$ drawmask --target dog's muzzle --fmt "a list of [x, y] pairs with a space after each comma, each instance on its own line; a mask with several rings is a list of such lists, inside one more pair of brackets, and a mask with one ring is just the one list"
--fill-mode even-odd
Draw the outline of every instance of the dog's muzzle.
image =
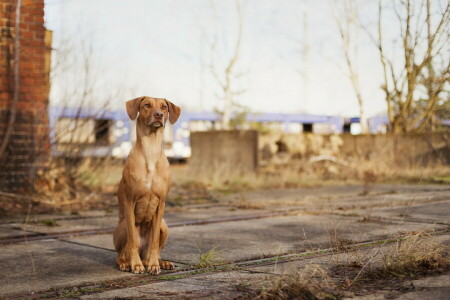
[[154, 121], [149, 125], [152, 127], [163, 127], [164, 125], [165, 124], [161, 121], [157, 120], [158, 121]]

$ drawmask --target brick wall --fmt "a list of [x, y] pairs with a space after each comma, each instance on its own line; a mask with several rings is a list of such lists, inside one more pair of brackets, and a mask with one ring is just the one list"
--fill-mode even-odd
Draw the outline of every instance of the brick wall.
[[[44, 173], [48, 169], [50, 156], [49, 126], [47, 109], [48, 105], [49, 83], [49, 74], [51, 34], [44, 28], [44, 0], [23, 0], [21, 8], [20, 37], [20, 61], [19, 65], [20, 83], [19, 99], [17, 103], [16, 118], [8, 145], [0, 160], [0, 191], [19, 192], [33, 192], [39, 175]], [[15, 13], [17, 0], [0, 0], [0, 116], [0, 146], [4, 139], [7, 125], [11, 115], [11, 107], [14, 91], [14, 78], [13, 74], [14, 62]]]

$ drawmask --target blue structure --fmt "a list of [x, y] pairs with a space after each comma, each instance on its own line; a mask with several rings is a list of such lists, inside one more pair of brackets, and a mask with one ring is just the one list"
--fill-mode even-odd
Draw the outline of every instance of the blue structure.
[[[114, 154], [114, 149], [120, 149], [125, 144], [130, 146], [124, 148], [131, 148], [132, 134], [132, 124], [126, 112], [122, 110], [111, 111], [105, 110], [100, 110], [96, 111], [89, 108], [52, 107], [49, 107], [50, 139], [53, 146], [52, 155], [57, 156], [61, 156], [65, 155], [66, 150], [58, 150], [58, 144], [60, 141], [58, 137], [57, 128], [58, 121], [66, 119], [74, 121], [77, 120], [81, 123], [86, 120], [103, 121], [104, 125], [106, 120], [110, 123], [107, 129], [109, 135], [113, 136], [114, 143], [96, 143], [95, 141], [90, 146], [88, 142], [83, 146], [78, 155], [85, 157], [103, 157]], [[95, 135], [95, 132], [88, 132], [87, 135]]]
[[372, 133], [385, 133], [387, 132], [387, 128], [389, 124], [389, 120], [387, 115], [383, 115], [385, 116], [379, 116], [368, 119], [369, 132]]
[[[59, 144], [65, 144], [57, 136], [57, 128], [64, 126], [70, 126], [70, 119], [73, 123], [91, 120], [95, 124], [90, 127], [91, 132], [83, 132], [84, 135], [91, 136], [88, 142], [81, 142], [82, 146], [79, 155], [85, 157], [102, 157], [110, 155], [121, 158], [125, 158], [130, 150], [134, 137], [134, 122], [130, 121], [127, 114], [124, 110], [111, 111], [107, 110], [95, 110], [86, 108], [50, 107], [49, 111], [51, 140], [53, 147], [52, 152], [56, 157], [65, 155], [64, 151], [59, 150]], [[188, 112], [182, 113], [177, 123], [172, 126], [168, 124], [165, 133], [165, 149], [167, 156], [176, 159], [183, 159], [190, 156], [190, 143], [189, 139], [191, 131], [211, 130], [220, 128], [220, 115], [213, 112]], [[267, 126], [274, 126], [278, 129], [288, 133], [313, 132], [313, 126], [320, 124], [325, 126], [324, 133], [342, 134], [346, 125], [349, 121], [343, 117], [300, 114], [270, 113], [261, 114], [251, 114], [247, 115], [247, 121], [261, 123]], [[96, 124], [108, 124], [107, 133], [109, 138], [108, 143], [100, 143], [97, 139]], [[354, 118], [349, 122], [358, 123], [360, 119]]]
[[[52, 152], [54, 156], [64, 156], [66, 150], [59, 145], [68, 144], [67, 140], [58, 138], [57, 129], [73, 126], [85, 119], [89, 123], [81, 134], [88, 137], [86, 141], [77, 141], [81, 146], [76, 154], [85, 157], [99, 157], [112, 156], [124, 159], [128, 154], [134, 140], [134, 124], [124, 110], [111, 111], [107, 110], [95, 110], [87, 108], [74, 108], [50, 107], [49, 112], [51, 141], [53, 146]], [[347, 118], [335, 116], [300, 114], [272, 113], [248, 114], [246, 120], [250, 123], [255, 122], [288, 133], [312, 132], [330, 134], [353, 133], [352, 125], [361, 123], [359, 118]], [[190, 157], [191, 152], [190, 145], [190, 132], [220, 129], [220, 115], [213, 112], [195, 112], [183, 111], [177, 123], [173, 125], [168, 124], [165, 133], [165, 152], [169, 158], [178, 159], [184, 159]], [[387, 116], [379, 116], [368, 119], [369, 133], [385, 133], [389, 123]], [[450, 126], [450, 120], [442, 120], [442, 124]]]

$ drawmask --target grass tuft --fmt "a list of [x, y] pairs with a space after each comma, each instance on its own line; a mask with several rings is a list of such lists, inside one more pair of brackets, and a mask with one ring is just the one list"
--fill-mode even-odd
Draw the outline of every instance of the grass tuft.
[[255, 298], [268, 300], [275, 299], [333, 299], [337, 298], [332, 294], [332, 290], [336, 287], [326, 271], [322, 266], [315, 264], [308, 264], [302, 269], [298, 270], [295, 274], [283, 275], [269, 287], [261, 290]]
[[383, 277], [387, 275], [401, 278], [410, 276], [412, 277], [423, 274], [427, 274], [431, 271], [437, 271], [446, 269], [450, 267], [450, 258], [448, 255], [448, 246], [436, 242], [435, 238], [419, 233], [407, 239], [397, 242], [396, 246], [384, 255], [382, 266], [373, 270], [369, 270], [367, 276], [372, 277]]
[[258, 291], [247, 298], [266, 299], [333, 299], [340, 298], [348, 292], [357, 291], [367, 293], [367, 289], [377, 290], [388, 287], [395, 289], [401, 280], [417, 278], [428, 275], [446, 272], [450, 270], [449, 246], [438, 243], [435, 238], [422, 232], [415, 235], [399, 241], [394, 245], [386, 245], [386, 242], [371, 250], [365, 251], [344, 251], [347, 261], [346, 263], [333, 263], [329, 270], [319, 265], [310, 264], [299, 270], [294, 274], [287, 274], [283, 275], [269, 286], [265, 285]]
[[434, 238], [423, 233], [419, 233], [403, 240], [399, 240], [395, 245], [388, 247], [381, 245], [376, 254], [369, 257], [357, 257], [357, 255], [352, 256], [353, 260], [349, 263], [339, 264], [333, 267], [335, 274], [344, 275], [343, 286], [350, 287], [365, 282], [370, 282], [374, 283], [383, 281], [389, 279], [396, 279], [415, 278], [434, 273], [438, 273], [450, 270], [450, 258], [448, 255], [448, 246], [438, 243]]
[[52, 219], [44, 219], [46, 220], [42, 220], [41, 223], [46, 226], [50, 227], [54, 227], [59, 226], [59, 225], [56, 220]]
[[205, 253], [197, 246], [199, 252], [198, 255], [199, 262], [193, 267], [200, 268], [208, 268], [220, 265], [224, 263], [224, 262], [221, 256], [221, 252], [224, 250], [218, 250], [219, 245], [216, 245]]

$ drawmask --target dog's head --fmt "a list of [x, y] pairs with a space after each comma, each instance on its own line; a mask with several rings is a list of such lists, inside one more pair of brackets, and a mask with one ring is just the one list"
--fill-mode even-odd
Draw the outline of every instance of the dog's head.
[[180, 107], [167, 100], [163, 98], [156, 98], [148, 97], [144, 96], [130, 100], [126, 102], [126, 106], [127, 112], [131, 120], [138, 118], [138, 122], [146, 126], [154, 128], [164, 127], [167, 119], [169, 119], [170, 123], [173, 124], [177, 121], [180, 115], [181, 111]]

